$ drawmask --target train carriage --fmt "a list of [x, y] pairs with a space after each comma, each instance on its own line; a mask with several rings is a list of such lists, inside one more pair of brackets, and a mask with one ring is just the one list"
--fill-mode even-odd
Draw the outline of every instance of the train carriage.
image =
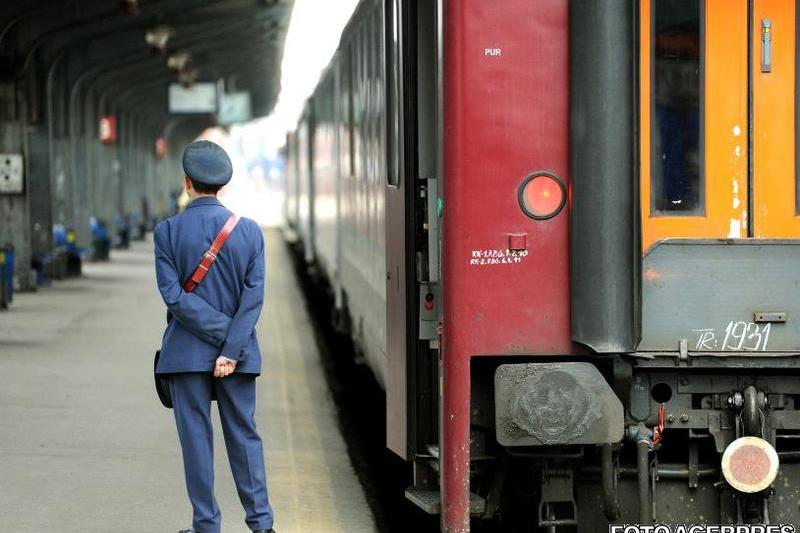
[[471, 516], [505, 530], [606, 531], [609, 524], [638, 523], [800, 524], [800, 379], [800, 212], [797, 187], [798, 9], [792, 0], [506, 0], [502, 2], [362, 0], [288, 148], [288, 168], [299, 168], [299, 187], [288, 191], [288, 206], [298, 205], [305, 260], [319, 268], [332, 286], [333, 304], [387, 392], [387, 446], [412, 465], [415, 479], [406, 497], [428, 512], [441, 513], [444, 532], [469, 531]]

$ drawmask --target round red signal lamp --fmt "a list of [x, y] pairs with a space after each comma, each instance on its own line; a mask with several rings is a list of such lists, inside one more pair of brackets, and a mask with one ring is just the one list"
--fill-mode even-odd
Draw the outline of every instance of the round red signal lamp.
[[549, 172], [540, 171], [526, 177], [520, 185], [518, 192], [518, 199], [523, 212], [530, 217], [537, 220], [545, 220], [556, 216], [563, 208], [566, 203], [566, 188], [562, 180], [557, 176]]

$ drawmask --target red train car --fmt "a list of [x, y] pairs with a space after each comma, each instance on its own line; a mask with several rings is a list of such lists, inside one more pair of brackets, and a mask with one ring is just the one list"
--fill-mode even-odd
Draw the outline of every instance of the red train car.
[[299, 191], [310, 191], [310, 224], [297, 224], [307, 258], [331, 285], [337, 314], [387, 391], [387, 446], [412, 464], [415, 479], [405, 496], [427, 512], [440, 513], [443, 532], [468, 532], [471, 519], [491, 523], [497, 530], [608, 531], [608, 524], [800, 524], [800, 404], [800, 224], [797, 179], [798, 10], [792, 0], [510, 0], [362, 1], [301, 125], [287, 148], [290, 168], [313, 155]]

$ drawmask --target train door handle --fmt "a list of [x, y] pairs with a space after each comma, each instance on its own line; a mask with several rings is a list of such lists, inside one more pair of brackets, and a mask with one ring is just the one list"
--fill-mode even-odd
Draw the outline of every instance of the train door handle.
[[772, 31], [772, 21], [768, 18], [764, 18], [762, 21], [762, 45], [761, 68], [761, 73], [770, 73], [772, 70], [772, 47], [771, 45], [772, 41], [771, 37]]

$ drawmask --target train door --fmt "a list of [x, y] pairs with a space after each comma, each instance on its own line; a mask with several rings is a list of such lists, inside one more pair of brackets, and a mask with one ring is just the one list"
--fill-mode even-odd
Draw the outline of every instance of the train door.
[[800, 239], [796, 166], [797, 16], [795, 0], [641, 0], [641, 27], [641, 170], [640, 195], [642, 251], [642, 351], [791, 351], [800, 347], [800, 324], [785, 320], [794, 309], [798, 243], [787, 239]]
[[386, 186], [386, 234], [387, 364], [386, 382], [387, 402], [387, 446], [402, 457], [411, 459], [423, 445], [436, 443], [438, 417], [436, 387], [437, 362], [429, 343], [436, 340], [436, 295], [432, 285], [429, 264], [427, 205], [429, 184], [434, 180], [436, 167], [434, 93], [435, 82], [434, 67], [435, 50], [434, 3], [419, 3], [403, 0], [386, 0], [386, 9], [387, 167]]
[[413, 287], [413, 278], [409, 279], [410, 272], [408, 257], [410, 250], [408, 244], [407, 226], [410, 219], [407, 209], [410, 183], [413, 179], [411, 162], [407, 156], [407, 145], [405, 133], [412, 125], [404, 121], [406, 114], [405, 87], [405, 37], [403, 30], [404, 3], [400, 0], [389, 0], [386, 4], [386, 51], [385, 74], [387, 94], [386, 118], [387, 144], [386, 207], [386, 244], [387, 364], [386, 381], [387, 403], [387, 446], [401, 457], [408, 457], [408, 429], [409, 415], [407, 403], [407, 352], [409, 345], [409, 312], [412, 306], [407, 297], [409, 286]]
[[751, 38], [756, 47], [752, 66], [753, 158], [752, 193], [753, 197], [753, 236], [759, 238], [800, 238], [800, 223], [797, 180], [797, 68], [798, 62], [797, 7], [795, 0], [758, 0], [753, 3], [753, 24]]

